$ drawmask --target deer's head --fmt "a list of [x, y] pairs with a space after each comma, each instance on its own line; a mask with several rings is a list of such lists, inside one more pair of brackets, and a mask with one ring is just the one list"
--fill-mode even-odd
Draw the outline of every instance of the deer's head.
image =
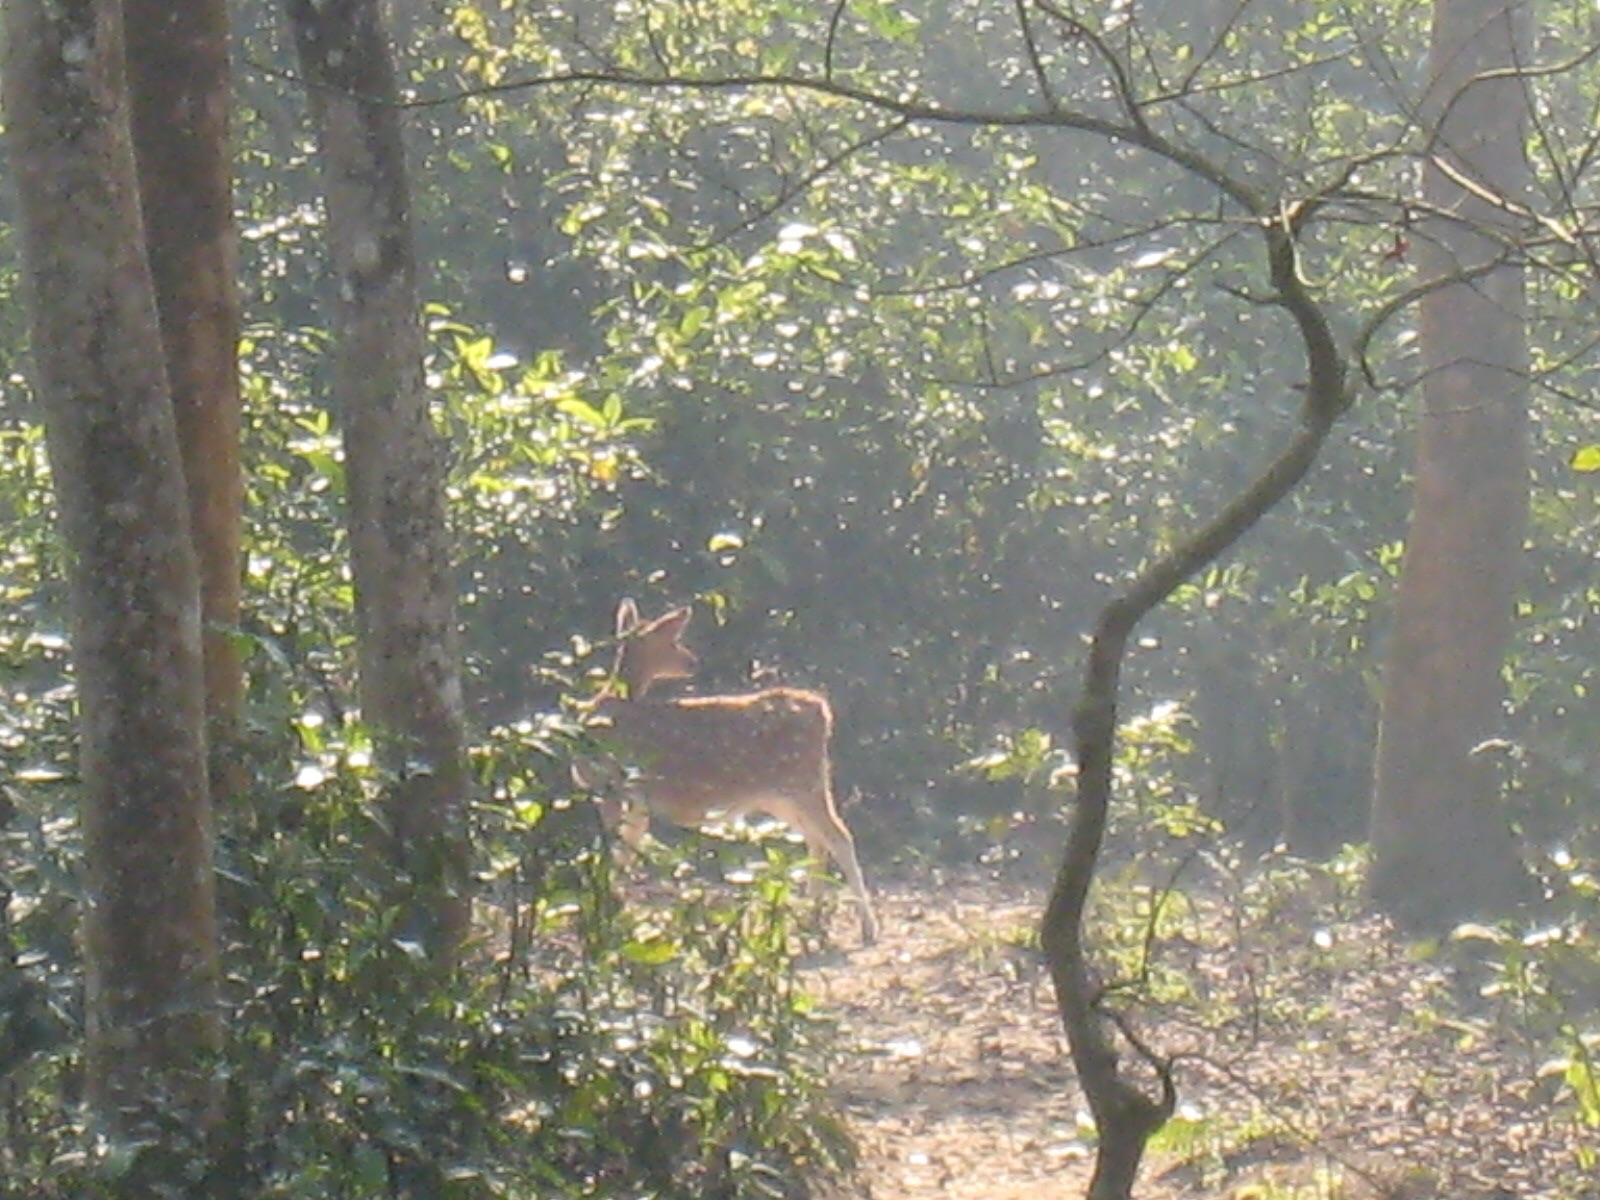
[[698, 664], [696, 656], [680, 640], [693, 613], [689, 606], [679, 607], [648, 621], [642, 621], [633, 599], [622, 599], [617, 610], [615, 630], [619, 645], [613, 676], [626, 686], [628, 698], [634, 700], [642, 698], [656, 681], [693, 678]]

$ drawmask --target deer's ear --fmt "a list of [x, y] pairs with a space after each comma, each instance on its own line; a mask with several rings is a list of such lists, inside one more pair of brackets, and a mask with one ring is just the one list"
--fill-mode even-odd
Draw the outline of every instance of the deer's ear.
[[640, 623], [639, 613], [635, 601], [631, 598], [623, 598], [618, 605], [615, 620], [615, 632], [617, 637], [624, 637], [633, 631]]
[[689, 622], [693, 614], [692, 606], [685, 605], [671, 611], [661, 618], [661, 623], [664, 628], [670, 628], [675, 636], [680, 635]]

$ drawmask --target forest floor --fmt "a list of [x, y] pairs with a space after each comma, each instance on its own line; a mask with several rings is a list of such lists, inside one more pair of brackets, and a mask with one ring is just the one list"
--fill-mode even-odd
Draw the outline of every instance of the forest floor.
[[[1580, 1128], [1556, 1078], [1540, 1078], [1545, 1054], [1531, 1030], [1511, 1027], [1504, 998], [1492, 1008], [1448, 969], [1420, 955], [1372, 917], [1332, 921], [1302, 892], [1268, 887], [1192, 905], [1154, 936], [1142, 1003], [1129, 1007], [1144, 1042], [1176, 1059], [1180, 1115], [1152, 1146], [1141, 1177], [1140, 1200], [1192, 1197], [1424, 1200], [1600, 1200], [1600, 1172], [1579, 1166], [1579, 1151], [1600, 1152], [1600, 1130]], [[879, 890], [885, 934], [876, 946], [860, 948], [848, 905], [835, 916], [838, 953], [806, 969], [807, 984], [840, 1025], [845, 1055], [836, 1076], [837, 1095], [860, 1142], [860, 1169], [834, 1193], [839, 1200], [1036, 1200], [1084, 1195], [1094, 1153], [1043, 962], [1031, 945], [1045, 884], [971, 872]]]

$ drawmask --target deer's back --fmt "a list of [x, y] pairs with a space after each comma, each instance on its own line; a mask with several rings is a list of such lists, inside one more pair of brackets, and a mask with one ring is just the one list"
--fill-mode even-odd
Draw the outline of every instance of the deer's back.
[[608, 701], [598, 712], [612, 724], [597, 736], [608, 752], [637, 773], [637, 784], [652, 807], [681, 824], [700, 820], [708, 808], [738, 812], [767, 795], [797, 796], [827, 785], [831, 712], [822, 695], [797, 689], [777, 688], [744, 695], [694, 697], [670, 700]]

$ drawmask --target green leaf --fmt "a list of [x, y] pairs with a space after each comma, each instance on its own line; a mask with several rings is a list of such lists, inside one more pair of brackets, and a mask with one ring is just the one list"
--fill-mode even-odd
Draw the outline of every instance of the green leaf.
[[657, 937], [644, 940], [631, 940], [621, 949], [624, 956], [634, 962], [646, 965], [662, 965], [677, 957], [678, 945], [670, 939]]
[[1592, 444], [1581, 448], [1573, 455], [1569, 465], [1574, 471], [1587, 473], [1600, 470], [1600, 445]]
[[557, 402], [556, 409], [581, 424], [597, 429], [604, 429], [607, 423], [603, 414], [588, 403], [575, 397], [566, 397]]
[[687, 311], [679, 325], [680, 336], [685, 340], [692, 339], [705, 324], [711, 315], [711, 310], [705, 306], [697, 306]]
[[354, 1147], [351, 1154], [353, 1175], [365, 1192], [376, 1195], [389, 1185], [388, 1161], [380, 1149], [369, 1142], [361, 1142]]

